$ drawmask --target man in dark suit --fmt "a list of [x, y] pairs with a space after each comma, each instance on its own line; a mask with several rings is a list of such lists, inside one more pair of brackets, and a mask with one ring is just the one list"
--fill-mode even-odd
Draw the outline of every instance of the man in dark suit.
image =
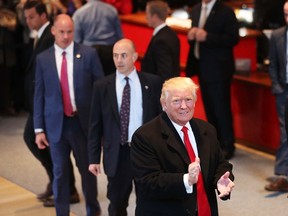
[[[154, 75], [142, 72], [138, 73], [135, 68], [134, 63], [137, 59], [138, 55], [135, 51], [134, 45], [132, 41], [127, 39], [121, 39], [113, 46], [113, 57], [115, 65], [117, 69], [115, 73], [98, 81], [94, 84], [92, 105], [91, 108], [88, 148], [89, 156], [89, 170], [96, 176], [101, 173], [100, 166], [101, 150], [103, 144], [103, 154], [104, 170], [108, 177], [108, 187], [107, 196], [110, 201], [108, 210], [110, 216], [126, 216], [129, 197], [132, 190], [132, 176], [130, 160], [130, 143], [133, 132], [140, 126], [160, 113], [161, 109], [159, 99], [161, 88], [161, 82], [160, 78]], [[125, 98], [123, 90], [128, 83], [130, 87], [130, 96], [126, 99], [130, 101], [129, 107], [122, 108], [125, 102], [121, 102]], [[128, 111], [126, 123], [126, 133], [123, 125], [125, 116], [121, 114], [123, 110]]]
[[271, 36], [269, 50], [269, 57], [270, 61], [269, 72], [272, 83], [271, 88], [272, 92], [275, 96], [276, 100], [276, 105], [279, 123], [280, 131], [280, 139], [279, 146], [277, 151], [274, 172], [276, 176], [275, 181], [270, 182], [269, 184], [265, 186], [265, 189], [269, 191], [273, 191], [288, 192], [288, 154], [287, 135], [284, 126], [288, 124], [285, 120], [285, 106], [286, 102], [288, 98], [288, 81], [287, 76], [288, 72], [287, 67], [287, 36], [288, 14], [288, 1], [286, 1], [283, 7], [285, 22], [286, 20], [286, 25], [273, 31]]
[[153, 36], [149, 44], [143, 59], [141, 63], [141, 70], [150, 73], [155, 74], [161, 77], [163, 82], [167, 79], [172, 77], [179, 76], [180, 72], [180, 43], [176, 33], [172, 29], [166, 25], [165, 21], [168, 15], [169, 8], [166, 2], [160, 1], [151, 1], [147, 2], [146, 9], [146, 18], [149, 26], [154, 28]]
[[[53, 200], [49, 198], [53, 195], [52, 189], [53, 175], [53, 167], [49, 148], [41, 149], [38, 148], [35, 142], [35, 136], [33, 122], [33, 109], [34, 87], [35, 78], [36, 60], [36, 56], [54, 44], [54, 37], [51, 33], [51, 25], [48, 20], [48, 16], [45, 4], [40, 1], [28, 1], [24, 6], [24, 11], [25, 17], [27, 24], [31, 30], [37, 30], [37, 43], [35, 40], [33, 52], [26, 70], [25, 85], [25, 91], [29, 115], [25, 126], [24, 133], [24, 140], [27, 146], [32, 153], [41, 163], [45, 169], [47, 173], [49, 178], [49, 182], [45, 192], [38, 195], [37, 196], [38, 199], [44, 202], [43, 205], [49, 207], [54, 205]], [[73, 167], [71, 161], [70, 162], [69, 169], [71, 170], [70, 179], [70, 185], [71, 203], [75, 203], [79, 202], [79, 196], [76, 189], [75, 184], [75, 179], [73, 171]]]
[[210, 123], [215, 126], [220, 140], [221, 147], [224, 152], [226, 159], [232, 158], [234, 154], [235, 148], [234, 144], [235, 140], [234, 135], [230, 93], [231, 83], [235, 69], [233, 53], [233, 47], [239, 42], [238, 22], [232, 9], [217, 0], [202, 0], [202, 2], [194, 6], [191, 13], [192, 23], [192, 27], [188, 33], [188, 39], [190, 42], [190, 49], [187, 62], [186, 74], [189, 78], [193, 75], [198, 75], [201, 91], [203, 101], [207, 118]]
[[50, 146], [53, 168], [54, 179], [53, 184], [53, 191], [57, 215], [69, 215], [69, 161], [71, 149], [75, 158], [82, 180], [82, 187], [86, 202], [87, 215], [90, 216], [100, 215], [100, 207], [97, 198], [97, 182], [95, 177], [88, 170], [87, 145], [88, 123], [93, 82], [103, 76], [102, 68], [96, 51], [92, 48], [77, 44], [73, 42], [73, 36], [74, 28], [72, 19], [67, 15], [63, 14], [55, 17], [55, 22], [51, 30], [55, 38], [55, 45], [37, 56], [35, 87], [34, 104], [34, 130], [36, 134], [36, 143], [40, 149]]
[[226, 161], [220, 147], [215, 128], [210, 124], [199, 119], [193, 118], [195, 105], [197, 98], [196, 93], [197, 87], [190, 78], [182, 77], [177, 77], [168, 80], [163, 85], [160, 101], [164, 112], [154, 119], [136, 130], [132, 138], [131, 153], [132, 170], [135, 177], [137, 197], [136, 216], [154, 216], [163, 215], [167, 216], [184, 215], [198, 216], [196, 215], [214, 216], [218, 215], [217, 199], [215, 193], [216, 188], [219, 198], [225, 200], [230, 198], [230, 194], [234, 186], [232, 170], [232, 165]]

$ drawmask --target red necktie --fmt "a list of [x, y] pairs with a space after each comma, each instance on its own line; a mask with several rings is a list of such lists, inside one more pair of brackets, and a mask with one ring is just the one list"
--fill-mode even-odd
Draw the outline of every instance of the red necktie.
[[61, 75], [60, 81], [62, 93], [62, 97], [63, 103], [64, 113], [66, 116], [70, 116], [73, 114], [73, 110], [70, 97], [68, 80], [67, 65], [66, 54], [65, 50], [62, 54], [63, 58], [62, 57]]
[[[209, 204], [205, 190], [204, 186], [203, 175], [202, 177], [202, 172], [200, 172], [198, 177], [197, 188], [197, 202], [198, 212], [198, 216], [211, 216], [211, 213]], [[183, 132], [184, 136], [184, 143], [186, 147], [191, 162], [194, 162], [195, 160], [195, 154], [193, 150], [192, 146], [189, 139], [188, 133], [188, 129], [185, 125], [181, 130]]]

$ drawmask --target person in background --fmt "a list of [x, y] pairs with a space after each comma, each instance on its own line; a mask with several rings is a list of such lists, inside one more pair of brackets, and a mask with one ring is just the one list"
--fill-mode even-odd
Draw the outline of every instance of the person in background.
[[[33, 155], [40, 161], [42, 165], [45, 169], [48, 175], [49, 181], [45, 192], [37, 195], [37, 198], [42, 201], [45, 207], [49, 207], [54, 206], [54, 200], [51, 198], [53, 194], [52, 187], [52, 183], [54, 178], [53, 171], [53, 166], [52, 162], [49, 148], [41, 149], [38, 148], [35, 142], [35, 137], [33, 119], [33, 109], [34, 89], [35, 77], [36, 63], [36, 59], [37, 55], [50, 47], [54, 44], [54, 37], [51, 32], [51, 28], [52, 26], [48, 20], [48, 17], [45, 5], [41, 1], [34, 0], [25, 2], [23, 9], [26, 22], [30, 29], [37, 31], [37, 35], [38, 39], [35, 43], [32, 55], [29, 62], [26, 70], [25, 85], [25, 91], [28, 104], [28, 110], [29, 114], [27, 120], [24, 131], [24, 140], [27, 146]], [[80, 200], [75, 185], [75, 179], [73, 170], [73, 166], [71, 161], [69, 158], [70, 181], [70, 203], [78, 203]]]
[[114, 7], [110, 5], [99, 0], [88, 0], [88, 2], [74, 13], [73, 17], [75, 28], [74, 40], [79, 43], [96, 48], [97, 51], [100, 58], [105, 76], [115, 72], [115, 67], [112, 56], [112, 52], [114, 43], [123, 37], [121, 26], [117, 11]]
[[70, 157], [72, 151], [81, 176], [82, 184], [82, 188], [86, 203], [86, 215], [91, 216], [100, 215], [101, 211], [97, 197], [97, 179], [88, 170], [88, 157], [87, 140], [90, 104], [92, 93], [93, 82], [102, 77], [103, 73], [100, 61], [95, 50], [91, 48], [73, 42], [74, 30], [73, 21], [69, 15], [63, 14], [57, 16], [51, 31], [55, 38], [55, 44], [37, 56], [34, 101], [34, 129], [36, 136], [36, 143], [39, 149], [46, 149], [49, 145], [52, 159], [54, 179], [53, 180], [53, 192], [57, 216], [69, 216], [69, 195]]
[[202, 2], [194, 6], [191, 13], [192, 27], [188, 33], [188, 39], [190, 44], [190, 48], [186, 65], [186, 76], [190, 77], [194, 75], [198, 76], [200, 85], [202, 98], [208, 122], [215, 126], [217, 132], [221, 147], [224, 153], [226, 159], [230, 159], [234, 156], [235, 148], [235, 141], [233, 125], [233, 120], [231, 108], [231, 83], [235, 69], [235, 65], [233, 53], [233, 47], [239, 42], [239, 35], [238, 22], [233, 10], [218, 0], [202, 0]]
[[57, 16], [59, 14], [67, 14], [70, 16], [72, 16], [76, 10], [80, 8], [85, 2], [81, 0], [43, 0], [47, 5], [48, 6], [49, 6], [52, 16], [53, 17]]
[[133, 133], [139, 126], [157, 116], [161, 111], [159, 99], [161, 88], [161, 81], [159, 77], [142, 72], [138, 73], [134, 65], [138, 55], [135, 50], [133, 42], [127, 39], [122, 39], [115, 43], [113, 50], [113, 58], [117, 69], [115, 73], [103, 78], [94, 84], [90, 120], [88, 144], [89, 160], [89, 170], [96, 176], [101, 173], [100, 164], [102, 148], [103, 150], [103, 160], [104, 170], [108, 179], [107, 196], [110, 201], [108, 211], [110, 216], [127, 216], [127, 210], [129, 197], [132, 190], [132, 183], [133, 177], [131, 169], [130, 154], [130, 147], [131, 137]]
[[128, 14], [132, 13], [133, 9], [133, 5], [132, 0], [103, 0], [103, 2], [105, 2], [114, 6], [117, 10], [119, 14]]
[[173, 77], [180, 75], [180, 43], [179, 39], [176, 34], [171, 28], [166, 25], [165, 21], [167, 17], [169, 12], [169, 8], [167, 3], [163, 1], [148, 1], [146, 7], [146, 18], [149, 26], [154, 28], [153, 35], [141, 63], [141, 69], [142, 71], [158, 75], [162, 78], [163, 82], [167, 79]]
[[276, 98], [276, 107], [278, 115], [279, 124], [280, 130], [280, 141], [278, 149], [276, 154], [276, 158], [274, 172], [276, 176], [272, 182], [265, 186], [265, 189], [269, 191], [279, 191], [288, 192], [288, 154], [287, 135], [285, 129], [285, 104], [288, 97], [288, 81], [287, 60], [286, 58], [287, 54], [286, 37], [287, 33], [288, 15], [288, 1], [286, 1], [283, 7], [284, 14], [286, 25], [273, 31], [271, 36], [269, 50], [269, 57], [270, 61], [269, 72], [272, 83], [271, 89]]
[[16, 14], [12, 5], [10, 1], [0, 0], [0, 77], [1, 75], [0, 82], [0, 116], [5, 115], [12, 116], [16, 114], [17, 110], [15, 108], [15, 98], [13, 93], [18, 88], [13, 84], [14, 76], [18, 74], [17, 67], [17, 45], [19, 45], [17, 40], [17, 36], [18, 22]]
[[217, 189], [218, 197], [223, 200], [229, 199], [234, 185], [233, 181], [234, 177], [232, 173], [232, 165], [225, 159], [219, 144], [216, 130], [212, 125], [199, 119], [193, 117], [196, 100], [196, 91], [198, 87], [190, 78], [184, 77], [177, 77], [167, 80], [163, 85], [160, 101], [164, 112], [143, 126], [136, 130], [132, 138], [131, 149], [131, 156], [132, 168], [136, 184], [136, 196], [137, 200], [135, 216], [156, 216], [163, 215], [167, 216], [186, 215], [218, 216], [217, 198], [214, 190]]

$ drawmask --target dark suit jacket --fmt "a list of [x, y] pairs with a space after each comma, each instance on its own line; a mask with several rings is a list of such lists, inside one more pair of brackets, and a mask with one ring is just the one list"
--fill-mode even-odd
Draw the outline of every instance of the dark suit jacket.
[[287, 60], [286, 49], [286, 43], [287, 45], [286, 37], [287, 27], [283, 27], [273, 31], [271, 37], [270, 41], [269, 54], [270, 63], [269, 68], [269, 72], [272, 82], [272, 93], [275, 94], [283, 93], [286, 87], [286, 64]]
[[[163, 215], [168, 216], [183, 215], [194, 215], [196, 208], [196, 193], [187, 194], [183, 181], [183, 175], [188, 172], [188, 167], [190, 163], [189, 157], [184, 145], [179, 135], [172, 124], [165, 112], [148, 123], [139, 128], [134, 134], [132, 138], [131, 157], [132, 163], [132, 167], [135, 177], [137, 192], [137, 197], [136, 216], [154, 216]], [[218, 141], [216, 131], [214, 127], [208, 123], [198, 119], [193, 118], [190, 122], [197, 144], [198, 151], [205, 188], [212, 212], [212, 216], [218, 215], [218, 210], [215, 192], [217, 182], [221, 176], [227, 171], [232, 171], [232, 165], [227, 162], [224, 158]], [[230, 178], [234, 179], [232, 172]], [[195, 184], [193, 191], [196, 191]]]
[[[200, 61], [197, 60], [194, 55], [194, 49], [195, 41], [190, 41], [190, 50], [188, 55], [186, 72], [188, 77], [195, 75], [199, 75], [200, 80], [207, 82], [212, 82], [231, 79], [235, 70], [235, 66], [233, 54], [233, 47], [239, 42], [238, 22], [232, 9], [220, 2], [216, 1], [205, 23], [204, 28], [208, 33], [206, 41], [199, 43], [199, 51]], [[191, 13], [192, 27], [198, 26], [201, 10], [201, 3], [194, 6]]]
[[26, 69], [25, 82], [25, 99], [26, 97], [28, 111], [31, 113], [33, 112], [34, 89], [35, 84], [35, 80], [36, 60], [36, 56], [40, 53], [52, 46], [54, 43], [54, 37], [51, 32], [51, 28], [52, 26], [50, 23], [45, 29], [42, 34], [36, 45], [34, 49], [31, 57]]
[[[54, 143], [59, 141], [61, 137], [63, 125], [63, 119], [64, 117], [61, 88], [56, 65], [54, 45], [52, 47], [38, 55], [37, 60], [34, 103], [34, 128], [40, 128], [44, 129], [49, 141]], [[77, 110], [83, 131], [88, 136], [88, 125], [92, 92], [93, 82], [103, 76], [102, 67], [95, 49], [74, 43], [74, 61], [73, 70], [74, 86], [75, 98]]]
[[170, 27], [166, 26], [160, 30], [156, 35], [152, 37], [144, 57], [141, 63], [141, 70], [145, 72], [154, 74], [159, 75], [162, 79], [164, 81], [167, 79], [181, 75], [180, 74], [180, 43], [176, 33], [175, 33]]
[[[103, 137], [103, 154], [104, 168], [105, 172], [109, 177], [113, 177], [115, 175], [117, 167], [120, 148], [120, 119], [117, 102], [115, 82], [116, 76], [116, 72], [98, 81], [94, 84], [93, 95], [91, 110], [89, 134], [88, 142], [89, 162], [91, 164], [100, 164], [101, 152], [102, 145], [101, 141]], [[142, 88], [143, 114], [143, 124], [156, 116], [161, 112], [161, 108], [159, 100], [161, 89], [161, 81], [159, 77], [142, 72], [138, 73], [138, 74]]]

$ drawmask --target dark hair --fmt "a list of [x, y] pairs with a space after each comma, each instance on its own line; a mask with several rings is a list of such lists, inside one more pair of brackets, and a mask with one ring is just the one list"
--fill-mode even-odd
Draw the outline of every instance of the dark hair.
[[167, 3], [161, 0], [156, 0], [152, 1], [148, 1], [147, 4], [148, 8], [149, 6], [149, 11], [151, 15], [152, 15], [156, 14], [159, 18], [160, 19], [165, 21], [170, 11], [170, 9]]
[[46, 5], [40, 0], [30, 0], [29, 2], [29, 0], [25, 3], [24, 8], [24, 10], [31, 9], [31, 8], [35, 8], [35, 9], [37, 13], [37, 14], [42, 15], [44, 13], [45, 13], [47, 18], [48, 18], [48, 14], [47, 12]]

